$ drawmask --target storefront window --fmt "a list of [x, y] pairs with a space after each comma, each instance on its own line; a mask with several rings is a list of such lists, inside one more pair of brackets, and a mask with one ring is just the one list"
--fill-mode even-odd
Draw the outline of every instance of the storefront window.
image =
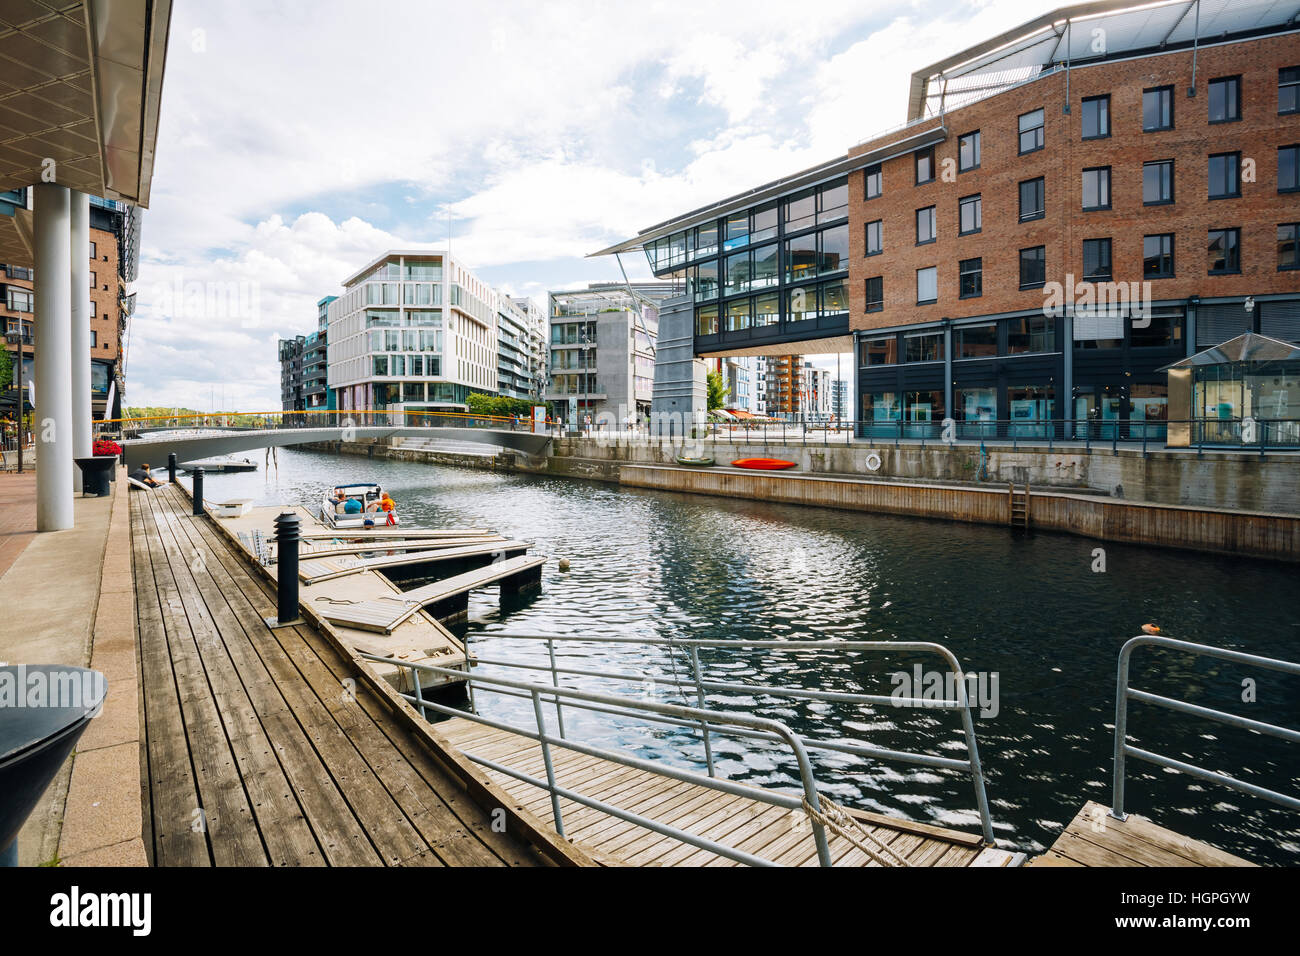
[[1008, 386], [1007, 393], [1010, 422], [1009, 433], [1013, 436], [1043, 438], [1048, 437], [1056, 407], [1054, 386], [1049, 385]]
[[961, 438], [975, 438], [992, 437], [996, 434], [997, 402], [996, 388], [990, 387], [957, 389], [954, 393], [955, 417], [960, 423], [957, 434]]
[[1131, 387], [1130, 402], [1130, 438], [1164, 441], [1166, 434], [1168, 413], [1167, 402], [1168, 387], [1164, 384], [1139, 384]]
[[899, 432], [896, 423], [900, 421], [902, 409], [897, 392], [876, 392], [874, 393], [863, 393], [861, 401], [861, 418], [866, 424], [863, 429], [867, 435], [894, 436]]
[[936, 435], [945, 417], [944, 392], [940, 391], [914, 391], [904, 393], [904, 437], [922, 438]]

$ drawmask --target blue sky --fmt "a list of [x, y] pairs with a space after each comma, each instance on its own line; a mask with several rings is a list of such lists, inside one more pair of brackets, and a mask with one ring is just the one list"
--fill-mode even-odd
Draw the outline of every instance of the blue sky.
[[[224, 392], [226, 408], [279, 408], [276, 339], [315, 329], [317, 299], [338, 292], [341, 279], [388, 248], [445, 246], [450, 216], [453, 253], [498, 289], [543, 299], [547, 290], [618, 278], [617, 262], [585, 255], [678, 213], [839, 155], [852, 144], [903, 121], [910, 72], [1055, 6], [1039, 0], [962, 0], [941, 4], [899, 0], [823, 0], [813, 8], [782, 3], [693, 0], [498, 2], [198, 2], [182, 0], [174, 7], [151, 205], [145, 216], [137, 308], [130, 339], [127, 401], [133, 405], [175, 404], [205, 409]], [[634, 278], [649, 276], [642, 259], [623, 257]]]

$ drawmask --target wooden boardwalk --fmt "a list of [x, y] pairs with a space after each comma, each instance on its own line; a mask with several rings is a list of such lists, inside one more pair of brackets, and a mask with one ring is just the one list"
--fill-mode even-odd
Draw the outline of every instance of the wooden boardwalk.
[[144, 777], [145, 842], [154, 865], [545, 865], [549, 860], [519, 836], [494, 832], [488, 812], [468, 796], [464, 784], [383, 701], [332, 642], [311, 626], [269, 629], [262, 618], [275, 612], [273, 584], [251, 573], [245, 560], [207, 518], [190, 516], [190, 503], [177, 488], [131, 493], [131, 530], [138, 622]]
[[[745, 797], [725, 793], [552, 746], [552, 759], [559, 786], [783, 865], [819, 866], [811, 825], [804, 814]], [[738, 866], [735, 861], [562, 798], [561, 809], [566, 836], [592, 857], [608, 865], [685, 866]], [[984, 846], [981, 836], [854, 810], [854, 816], [878, 840], [914, 867], [1008, 866], [1014, 857], [1009, 851]], [[452, 747], [490, 759], [544, 780], [545, 772], [540, 746], [529, 738], [492, 728], [463, 717], [437, 723], [433, 731]], [[485, 768], [489, 776], [539, 819], [554, 827], [549, 794], [544, 789]], [[865, 854], [841, 837], [827, 833], [835, 866], [879, 866]]]
[[1089, 800], [1049, 850], [1027, 865], [1034, 866], [1095, 867], [1192, 867], [1255, 866], [1248, 861], [1167, 829], [1135, 814], [1129, 814], [1126, 820], [1120, 821], [1110, 816], [1109, 808]]

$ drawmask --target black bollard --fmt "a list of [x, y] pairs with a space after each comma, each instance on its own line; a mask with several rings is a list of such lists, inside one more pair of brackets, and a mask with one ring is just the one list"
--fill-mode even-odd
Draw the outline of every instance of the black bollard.
[[204, 472], [201, 467], [196, 467], [192, 473], [192, 499], [193, 507], [192, 514], [199, 517], [205, 513], [203, 499], [203, 482]]
[[275, 535], [277, 546], [277, 623], [283, 625], [295, 622], [299, 617], [299, 518], [294, 512], [282, 512], [275, 520]]
[[167, 466], [169, 482], [175, 485], [176, 481], [177, 459], [176, 453], [169, 453]]

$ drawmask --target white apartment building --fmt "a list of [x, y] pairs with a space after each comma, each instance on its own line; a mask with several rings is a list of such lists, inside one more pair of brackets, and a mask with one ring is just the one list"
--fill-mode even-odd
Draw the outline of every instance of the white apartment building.
[[498, 393], [498, 307], [502, 297], [444, 251], [396, 251], [381, 255], [344, 281], [344, 292], [328, 306], [328, 383], [337, 409], [418, 411], [463, 410], [470, 392]]

